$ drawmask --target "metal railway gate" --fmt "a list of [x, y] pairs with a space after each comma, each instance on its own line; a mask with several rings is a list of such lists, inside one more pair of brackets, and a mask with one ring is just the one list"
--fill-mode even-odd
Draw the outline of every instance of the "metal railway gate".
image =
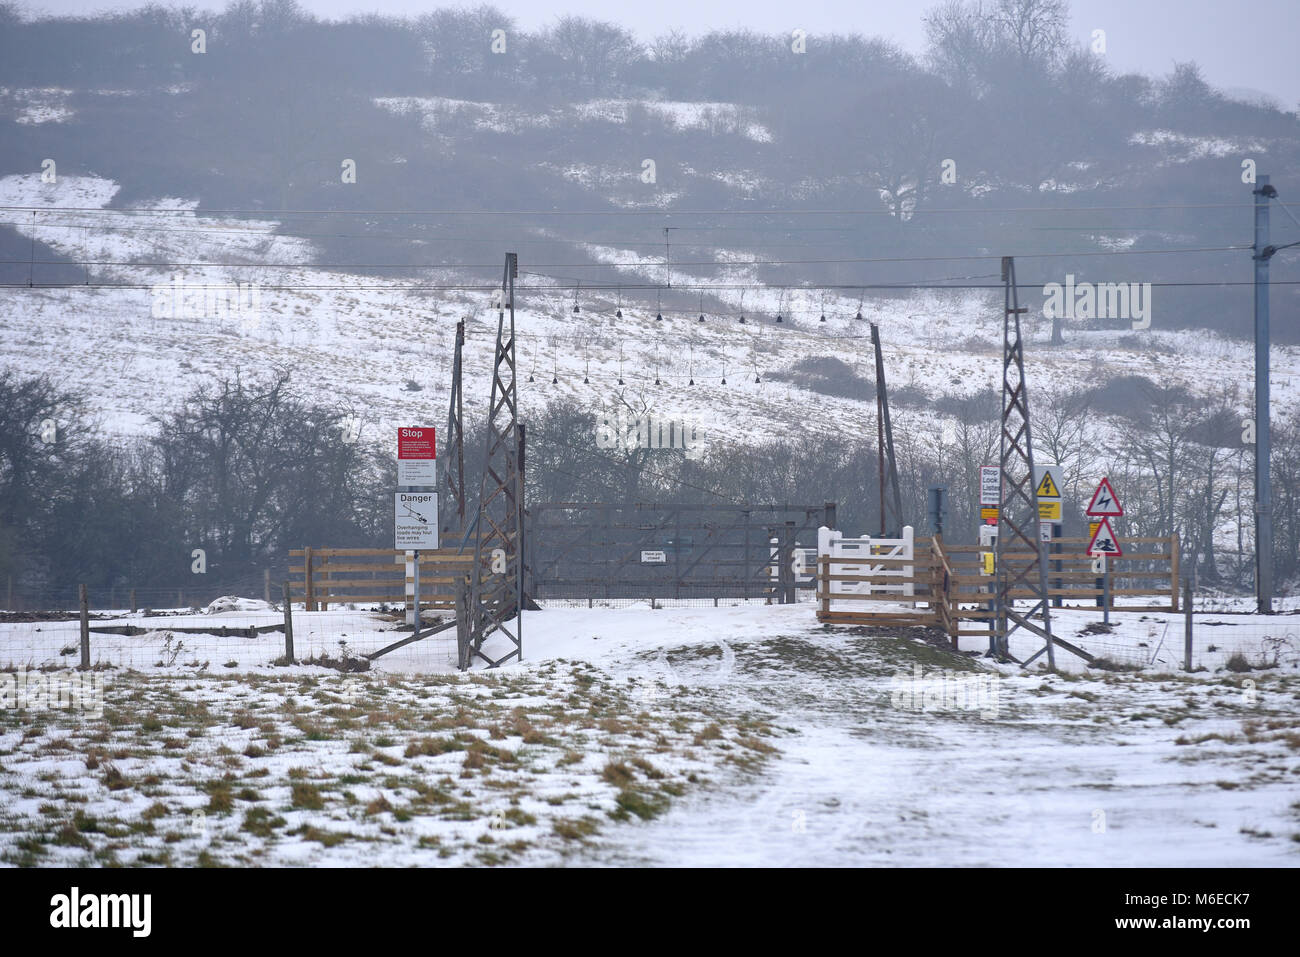
[[[527, 594], [534, 599], [655, 599], [760, 598], [774, 594], [774, 579], [789, 584], [782, 597], [793, 596], [794, 572], [775, 566], [773, 538], [786, 548], [816, 546], [818, 526], [835, 524], [835, 505], [788, 505], [672, 504], [644, 503], [622, 504], [557, 502], [530, 505], [525, 540]], [[810, 578], [799, 587], [814, 587]]]

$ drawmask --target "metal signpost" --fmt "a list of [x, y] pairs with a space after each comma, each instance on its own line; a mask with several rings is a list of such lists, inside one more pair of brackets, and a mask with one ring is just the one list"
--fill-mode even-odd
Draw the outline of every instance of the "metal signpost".
[[[1063, 533], [1063, 523], [1060, 466], [1055, 463], [1035, 464], [1034, 474], [1039, 510], [1039, 537], [1053, 556], [1060, 553], [1059, 539]], [[1057, 594], [1050, 599], [1053, 607], [1063, 607], [1063, 595]], [[1059, 558], [1051, 561], [1052, 569], [1059, 574], [1063, 569]], [[1062, 579], [1052, 579], [1049, 585], [1059, 592], [1062, 587]]]
[[1113, 557], [1122, 557], [1123, 553], [1117, 537], [1110, 523], [1110, 518], [1124, 516], [1122, 506], [1107, 477], [1103, 477], [1091, 499], [1085, 514], [1098, 521], [1090, 522], [1091, 533], [1087, 553], [1101, 562], [1099, 570], [1094, 562], [1094, 570], [1102, 572], [1103, 606], [1103, 623], [1109, 624], [1110, 598], [1110, 568], [1108, 558]]
[[413, 552], [412, 572], [413, 596], [412, 610], [408, 615], [408, 624], [414, 625], [416, 636], [420, 631], [420, 551], [439, 548], [438, 533], [436, 439], [435, 429], [429, 427], [407, 427], [398, 429], [397, 481], [399, 489], [394, 493], [395, 549]]

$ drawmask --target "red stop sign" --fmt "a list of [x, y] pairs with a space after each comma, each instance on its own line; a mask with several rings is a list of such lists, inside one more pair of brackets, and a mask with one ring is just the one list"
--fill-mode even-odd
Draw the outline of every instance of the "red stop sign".
[[436, 451], [435, 430], [431, 427], [408, 427], [398, 429], [398, 459], [436, 459]]

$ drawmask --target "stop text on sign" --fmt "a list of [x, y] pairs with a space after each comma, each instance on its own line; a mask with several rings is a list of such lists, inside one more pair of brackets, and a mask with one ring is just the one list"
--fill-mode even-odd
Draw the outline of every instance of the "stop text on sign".
[[435, 429], [431, 427], [407, 427], [398, 429], [398, 469], [397, 484], [403, 487], [431, 487], [437, 485], [436, 468], [436, 438]]

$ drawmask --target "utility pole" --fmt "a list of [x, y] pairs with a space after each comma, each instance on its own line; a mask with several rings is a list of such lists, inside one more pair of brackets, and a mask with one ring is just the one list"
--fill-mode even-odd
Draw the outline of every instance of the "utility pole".
[[878, 439], [878, 463], [880, 494], [880, 537], [899, 537], [904, 524], [901, 498], [883, 362], [883, 353], [878, 326], [871, 323], [871, 336], [875, 357]]
[[1255, 205], [1253, 260], [1255, 265], [1254, 282], [1255, 357], [1255, 500], [1257, 612], [1271, 615], [1273, 594], [1273, 547], [1270, 470], [1269, 287], [1269, 261], [1276, 250], [1269, 243], [1269, 201], [1278, 194], [1270, 184], [1268, 175], [1259, 175], [1254, 189]]
[[463, 409], [462, 390], [462, 359], [465, 340], [465, 321], [460, 319], [456, 326], [448, 423], [444, 441], [446, 448], [444, 455], [444, 485], [447, 491], [447, 507], [442, 510], [443, 520], [442, 532], [447, 533], [454, 528], [457, 533], [463, 533], [465, 529], [466, 499], [464, 469]]

